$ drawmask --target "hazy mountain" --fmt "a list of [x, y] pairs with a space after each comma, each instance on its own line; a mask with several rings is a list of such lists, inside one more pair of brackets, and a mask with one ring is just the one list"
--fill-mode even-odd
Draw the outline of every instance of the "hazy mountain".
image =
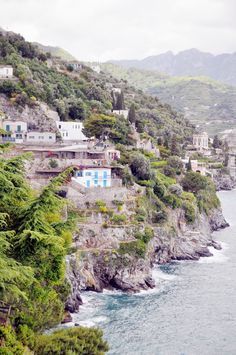
[[108, 63], [110, 64], [103, 64], [102, 69], [111, 74], [120, 80], [122, 79], [127, 81], [134, 86], [158, 97], [162, 101], [169, 104], [177, 110], [185, 115], [191, 122], [212, 134], [218, 133], [230, 128], [236, 128], [236, 88], [232, 86], [220, 83], [206, 77], [174, 77], [154, 71], [147, 71], [133, 68], [129, 69]]
[[147, 57], [142, 60], [113, 60], [109, 62], [128, 68], [135, 68], [147, 70], [153, 70], [176, 76], [197, 76], [202, 75], [207, 76], [215, 80], [219, 80], [226, 83], [236, 85], [236, 53], [215, 55], [197, 50], [198, 49], [191, 49], [180, 52], [176, 55], [169, 51], [159, 55]]
[[51, 53], [52, 56], [58, 57], [63, 60], [70, 61], [78, 60], [76, 58], [72, 56], [69, 52], [59, 47], [49, 46], [43, 45], [39, 43], [35, 42], [33, 43], [41, 50], [46, 53], [47, 52]]

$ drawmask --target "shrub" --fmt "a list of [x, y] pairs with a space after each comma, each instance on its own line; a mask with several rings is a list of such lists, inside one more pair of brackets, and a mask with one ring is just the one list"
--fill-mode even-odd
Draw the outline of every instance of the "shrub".
[[165, 160], [161, 160], [163, 161], [153, 162], [151, 163], [151, 167], [155, 169], [165, 167], [167, 165], [167, 161]]
[[129, 254], [134, 256], [138, 258], [145, 258], [147, 247], [145, 243], [141, 240], [138, 239], [138, 240], [125, 243], [124, 242], [122, 243], [121, 241], [118, 251], [119, 254]]
[[181, 196], [183, 191], [182, 187], [180, 186], [182, 185], [176, 184], [169, 186], [169, 189], [168, 187], [169, 192], [178, 196]]
[[147, 217], [147, 213], [144, 207], [140, 207], [136, 209], [136, 213], [135, 217], [138, 222], [143, 222], [145, 221]]
[[139, 153], [135, 153], [131, 158], [130, 167], [133, 174], [137, 179], [142, 180], [149, 180], [151, 176], [151, 171], [150, 162], [143, 154]]
[[54, 159], [50, 159], [49, 162], [49, 166], [52, 168], [57, 168], [58, 166], [58, 162]]
[[0, 354], [6, 355], [10, 355], [14, 354], [19, 355], [23, 355], [24, 353], [24, 349], [21, 343], [17, 340], [16, 335], [13, 330], [9, 326], [7, 327], [0, 326], [0, 343], [1, 341], [0, 350]]
[[77, 354], [102, 355], [109, 350], [107, 342], [102, 339], [103, 334], [101, 330], [94, 328], [77, 327], [77, 328], [64, 329], [57, 331], [50, 335], [43, 335], [39, 336], [36, 340], [36, 345], [34, 351], [34, 355], [44, 355], [53, 354], [58, 355]]
[[121, 224], [126, 223], [127, 219], [126, 215], [122, 214], [115, 214], [111, 219], [112, 222], [116, 224]]
[[199, 173], [188, 171], [182, 181], [182, 185], [184, 189], [184, 190], [189, 191], [195, 193], [199, 192], [198, 191], [206, 189], [209, 184], [210, 186], [210, 181], [207, 177], [199, 175], [201, 174]]
[[105, 207], [106, 205], [105, 201], [101, 200], [97, 200], [95, 203], [97, 207]]
[[189, 223], [193, 223], [195, 221], [196, 215], [195, 208], [191, 202], [187, 201], [186, 200], [183, 204], [183, 207], [185, 214], [186, 221]]
[[104, 214], [108, 212], [108, 208], [105, 206], [100, 206], [99, 209], [100, 212]]

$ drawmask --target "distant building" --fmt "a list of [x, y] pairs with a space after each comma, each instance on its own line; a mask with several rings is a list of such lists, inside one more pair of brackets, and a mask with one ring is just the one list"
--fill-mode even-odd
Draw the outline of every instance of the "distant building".
[[59, 131], [61, 135], [63, 141], [87, 141], [89, 138], [84, 135], [82, 131], [83, 127], [83, 123], [79, 122], [71, 121], [73, 122], [57, 121], [56, 124]]
[[90, 68], [95, 72], [99, 74], [101, 72], [101, 68], [100, 65], [96, 64], [92, 64], [91, 66], [90, 64]]
[[4, 79], [12, 78], [13, 76], [13, 67], [9, 65], [0, 65], [0, 78], [6, 78]]
[[83, 68], [82, 64], [81, 64], [76, 61], [72, 62], [69, 62], [68, 65], [72, 67], [74, 71], [79, 71], [83, 69]]
[[17, 143], [23, 143], [24, 139], [25, 141], [25, 136], [27, 132], [27, 123], [22, 121], [16, 121], [4, 120], [2, 123], [2, 128], [7, 132], [7, 136], [11, 138], [11, 139], [8, 140]]
[[129, 110], [113, 110], [112, 113], [116, 115], [123, 116], [127, 119], [128, 118]]
[[201, 151], [209, 149], [208, 148], [208, 134], [205, 132], [204, 132], [200, 134], [194, 134], [193, 137], [193, 145], [197, 150], [201, 152]]
[[31, 132], [27, 132], [26, 137], [26, 141], [29, 143], [39, 143], [43, 144], [46, 143], [46, 144], [50, 143], [52, 144], [56, 142], [56, 134], [53, 132], [45, 132], [33, 131], [29, 131]]
[[74, 173], [74, 177], [71, 179], [77, 182], [81, 185], [87, 188], [104, 187], [102, 188], [111, 187], [111, 168], [107, 167], [100, 167], [96, 166], [98, 167], [85, 167], [78, 170]]
[[111, 91], [116, 94], [121, 94], [122, 91], [121, 88], [119, 88], [113, 87]]
[[157, 157], [160, 157], [160, 153], [159, 149], [155, 147], [155, 146], [150, 139], [144, 139], [142, 140], [138, 139], [136, 143], [136, 148], [138, 149], [142, 149], [147, 151], [150, 152], [154, 153]]
[[[204, 162], [200, 162], [197, 160], [190, 160], [191, 164], [191, 170], [194, 172], [200, 173], [203, 176], [210, 175], [210, 173], [207, 169], [206, 164]], [[189, 159], [182, 159], [184, 166], [186, 169], [189, 163]]]

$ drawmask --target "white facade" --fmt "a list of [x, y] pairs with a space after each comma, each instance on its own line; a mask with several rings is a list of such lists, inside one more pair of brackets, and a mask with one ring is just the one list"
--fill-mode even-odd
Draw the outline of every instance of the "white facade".
[[88, 139], [89, 138], [85, 136], [82, 131], [83, 127], [83, 123], [79, 122], [71, 121], [73, 122], [57, 121], [56, 123], [59, 131], [64, 142], [65, 141], [87, 141]]
[[196, 149], [200, 151], [205, 150], [203, 149], [208, 149], [208, 134], [205, 132], [201, 133], [203, 134], [197, 134], [193, 135], [193, 144]]
[[45, 132], [33, 131], [29, 131], [31, 132], [27, 132], [26, 137], [26, 141], [30, 143], [55, 143], [56, 141], [56, 134], [53, 132]]
[[72, 179], [81, 185], [87, 188], [101, 187], [103, 188], [107, 187], [111, 187], [111, 168], [95, 167], [89, 167], [91, 168], [86, 168], [76, 171], [74, 176]]
[[5, 65], [7, 66], [1, 65], [0, 66], [0, 78], [12, 78], [13, 76], [13, 67], [11, 66]]
[[128, 117], [129, 110], [113, 110], [112, 113], [116, 115], [123, 116], [127, 119]]
[[25, 135], [27, 131], [27, 122], [20, 121], [16, 121], [4, 120], [2, 124], [2, 127], [7, 133], [8, 131], [13, 141], [15, 141], [15, 143], [23, 143], [24, 139], [25, 139]]

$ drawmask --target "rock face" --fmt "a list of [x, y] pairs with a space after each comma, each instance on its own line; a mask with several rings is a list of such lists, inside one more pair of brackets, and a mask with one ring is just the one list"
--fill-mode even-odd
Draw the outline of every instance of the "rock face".
[[4, 95], [0, 95], [0, 105], [2, 113], [5, 115], [6, 119], [15, 121], [20, 120], [18, 121], [23, 121], [28, 123], [28, 128], [31, 130], [37, 129], [38, 130], [43, 129], [41, 130], [47, 131], [47, 130], [55, 132], [57, 131], [56, 122], [60, 120], [57, 112], [50, 109], [45, 103], [38, 102], [37, 101], [33, 107], [28, 106], [22, 107], [17, 106], [11, 103], [8, 98]]
[[236, 187], [236, 182], [230, 175], [222, 174], [224, 175], [221, 174], [214, 177], [214, 181], [216, 188], [217, 191], [224, 190], [231, 190]]
[[[115, 247], [115, 228], [112, 229], [112, 233], [106, 232], [106, 249], [101, 247], [104, 242], [104, 234], [101, 234], [101, 243], [99, 243], [100, 234], [96, 234], [97, 244], [98, 248], [88, 248], [88, 241], [86, 228], [80, 239], [86, 241], [86, 248], [82, 250], [82, 245], [79, 244], [75, 253], [67, 257], [67, 278], [71, 286], [72, 291], [66, 305], [66, 309], [71, 312], [77, 311], [82, 302], [80, 294], [80, 290], [91, 290], [100, 292], [104, 289], [116, 289], [128, 292], [135, 292], [155, 287], [155, 283], [152, 277], [152, 267], [154, 263], [162, 264], [175, 260], [197, 260], [202, 256], [207, 257], [212, 255], [207, 247], [211, 246], [220, 250], [220, 245], [212, 239], [211, 232], [229, 226], [223, 217], [221, 209], [215, 209], [208, 217], [204, 214], [200, 215], [195, 223], [191, 225], [186, 225], [183, 221], [183, 213], [182, 209], [171, 211], [171, 217], [172, 225], [169, 227], [154, 227], [154, 236], [149, 243], [145, 259], [134, 254], [121, 254]], [[117, 242], [124, 239], [119, 226], [117, 236]], [[129, 234], [126, 229], [125, 234]]]

